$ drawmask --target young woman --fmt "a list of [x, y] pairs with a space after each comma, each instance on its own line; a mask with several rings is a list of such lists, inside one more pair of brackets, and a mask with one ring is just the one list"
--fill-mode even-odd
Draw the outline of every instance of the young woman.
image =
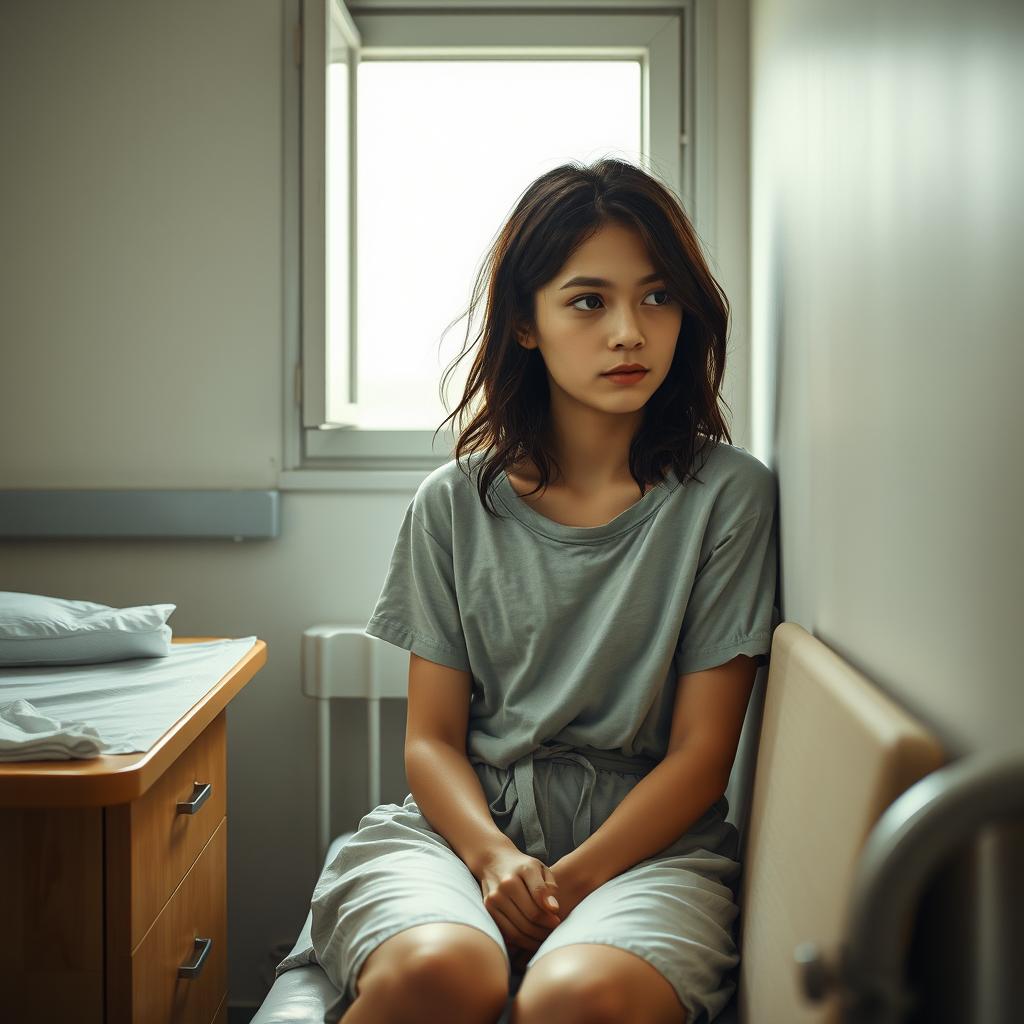
[[512, 1024], [626, 1021], [647, 1024], [704, 1024], [720, 1013], [736, 986], [724, 976], [740, 962], [734, 935], [738, 842], [724, 795], [757, 665], [766, 662], [776, 615], [775, 477], [760, 461], [732, 443], [718, 408], [729, 307], [708, 269], [692, 227], [673, 193], [634, 165], [611, 159], [589, 166], [568, 163], [543, 175], [525, 191], [490, 253], [483, 334], [457, 414], [475, 404], [475, 416], [459, 437], [454, 459], [426, 476], [406, 511], [384, 586], [365, 631], [411, 652], [405, 762], [411, 791], [402, 805], [378, 805], [322, 875], [313, 896], [312, 958], [340, 989], [345, 1024], [416, 1021], [495, 1022], [506, 1007]]

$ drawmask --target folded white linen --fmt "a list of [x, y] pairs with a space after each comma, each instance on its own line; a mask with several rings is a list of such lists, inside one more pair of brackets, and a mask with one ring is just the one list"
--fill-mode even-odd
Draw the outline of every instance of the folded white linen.
[[0, 668], [0, 707], [18, 699], [28, 701], [44, 715], [70, 722], [89, 722], [109, 744], [101, 753], [115, 755], [147, 751], [257, 643], [257, 636], [173, 644], [166, 658], [149, 657], [103, 664]]
[[63, 721], [44, 715], [28, 701], [19, 699], [0, 706], [0, 761], [52, 760], [81, 759], [99, 756], [109, 745], [95, 728], [83, 722]]

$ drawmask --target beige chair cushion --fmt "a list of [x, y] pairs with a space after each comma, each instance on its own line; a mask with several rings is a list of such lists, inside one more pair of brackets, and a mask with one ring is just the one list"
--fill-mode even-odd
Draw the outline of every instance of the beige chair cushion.
[[783, 622], [773, 636], [748, 823], [743, 836], [739, 934], [742, 958], [739, 969], [738, 1018], [741, 1024], [840, 1022], [838, 999], [834, 994], [818, 1005], [807, 1002], [801, 990], [793, 949], [804, 941], [816, 942], [828, 958], [835, 958], [842, 937], [855, 868], [862, 847], [879, 816], [908, 787], [946, 762], [938, 740], [858, 671], [797, 623]]

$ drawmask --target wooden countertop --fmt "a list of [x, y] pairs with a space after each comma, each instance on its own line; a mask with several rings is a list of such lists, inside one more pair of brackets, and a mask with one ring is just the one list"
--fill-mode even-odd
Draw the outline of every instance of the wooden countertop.
[[[258, 639], [253, 647], [146, 751], [119, 755], [102, 755], [86, 759], [10, 762], [0, 763], [0, 807], [77, 807], [113, 805], [131, 801], [144, 793], [217, 716], [266, 662], [266, 642]], [[221, 639], [217, 637], [172, 638], [172, 643], [190, 643]]]

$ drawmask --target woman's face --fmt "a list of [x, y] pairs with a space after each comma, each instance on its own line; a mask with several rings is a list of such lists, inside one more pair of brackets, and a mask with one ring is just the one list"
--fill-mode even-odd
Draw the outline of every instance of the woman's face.
[[[677, 299], [666, 291], [666, 282], [658, 276], [639, 235], [634, 230], [617, 224], [606, 224], [580, 246], [550, 283], [536, 292], [534, 312], [537, 330], [520, 337], [520, 345], [539, 348], [548, 373], [553, 402], [568, 398], [598, 410], [621, 413], [639, 410], [668, 375], [682, 321], [682, 310]], [[601, 375], [621, 363], [638, 363], [648, 370], [638, 380], [623, 386]], [[582, 282], [576, 278], [603, 279]]]

